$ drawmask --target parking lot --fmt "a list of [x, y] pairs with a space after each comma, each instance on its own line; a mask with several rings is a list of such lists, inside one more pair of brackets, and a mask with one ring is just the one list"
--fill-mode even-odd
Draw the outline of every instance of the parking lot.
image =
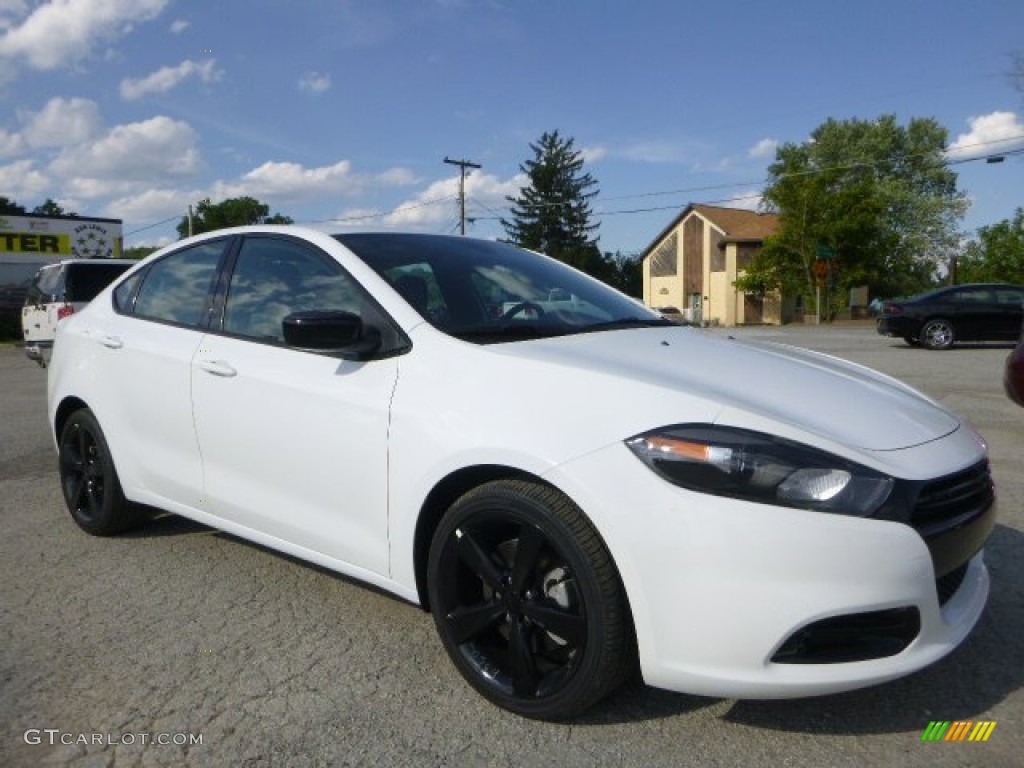
[[[112, 539], [89, 538], [72, 523], [62, 502], [45, 415], [45, 374], [16, 347], [0, 345], [0, 527], [0, 766], [160, 766], [386, 765], [391, 766], [735, 766], [1021, 766], [1024, 743], [1024, 413], [1004, 396], [1000, 375], [1009, 345], [974, 345], [933, 353], [876, 335], [870, 326], [716, 329], [708, 333], [761, 338], [828, 352], [900, 377], [965, 417], [989, 442], [1001, 513], [986, 551], [993, 584], [987, 612], [969, 640], [948, 658], [914, 676], [872, 689], [813, 699], [767, 702], [707, 699], [630, 685], [573, 723], [552, 724], [527, 721], [492, 707], [465, 685], [444, 653], [428, 613], [334, 574], [175, 517], [163, 517], [138, 532]], [[923, 729], [933, 720], [997, 721], [989, 741], [921, 743]]]

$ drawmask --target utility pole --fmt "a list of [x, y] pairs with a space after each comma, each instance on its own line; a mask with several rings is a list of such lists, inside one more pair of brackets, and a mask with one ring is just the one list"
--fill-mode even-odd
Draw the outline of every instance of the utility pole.
[[466, 205], [465, 186], [466, 168], [480, 169], [483, 166], [466, 160], [454, 160], [450, 159], [446, 156], [443, 163], [460, 166], [460, 184], [459, 191], [460, 213], [460, 232], [464, 237], [465, 233], [466, 213], [465, 209]]

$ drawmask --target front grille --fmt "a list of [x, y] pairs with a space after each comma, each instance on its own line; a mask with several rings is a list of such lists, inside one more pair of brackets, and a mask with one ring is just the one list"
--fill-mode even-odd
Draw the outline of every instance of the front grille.
[[969, 563], [965, 563], [935, 581], [940, 606], [949, 601], [960, 587], [965, 577]]
[[911, 525], [925, 537], [959, 523], [988, 509], [994, 501], [994, 489], [987, 460], [983, 461], [970, 468], [928, 483], [922, 488], [911, 513]]

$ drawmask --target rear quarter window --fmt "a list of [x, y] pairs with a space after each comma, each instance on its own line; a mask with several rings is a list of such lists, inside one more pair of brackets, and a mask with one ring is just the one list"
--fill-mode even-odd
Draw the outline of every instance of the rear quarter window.
[[68, 265], [65, 300], [71, 302], [89, 302], [99, 293], [136, 262], [97, 264], [74, 264]]

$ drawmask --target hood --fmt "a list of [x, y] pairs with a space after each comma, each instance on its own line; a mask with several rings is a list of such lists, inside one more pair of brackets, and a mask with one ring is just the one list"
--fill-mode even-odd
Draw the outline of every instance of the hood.
[[855, 448], [872, 451], [898, 450], [935, 440], [957, 430], [960, 422], [951, 413], [901, 382], [861, 366], [823, 354], [778, 344], [752, 342], [718, 337], [690, 328], [652, 328], [589, 333], [521, 343], [493, 345], [490, 350], [502, 355], [630, 380], [658, 389], [684, 393], [720, 404], [722, 408], [756, 414]]

